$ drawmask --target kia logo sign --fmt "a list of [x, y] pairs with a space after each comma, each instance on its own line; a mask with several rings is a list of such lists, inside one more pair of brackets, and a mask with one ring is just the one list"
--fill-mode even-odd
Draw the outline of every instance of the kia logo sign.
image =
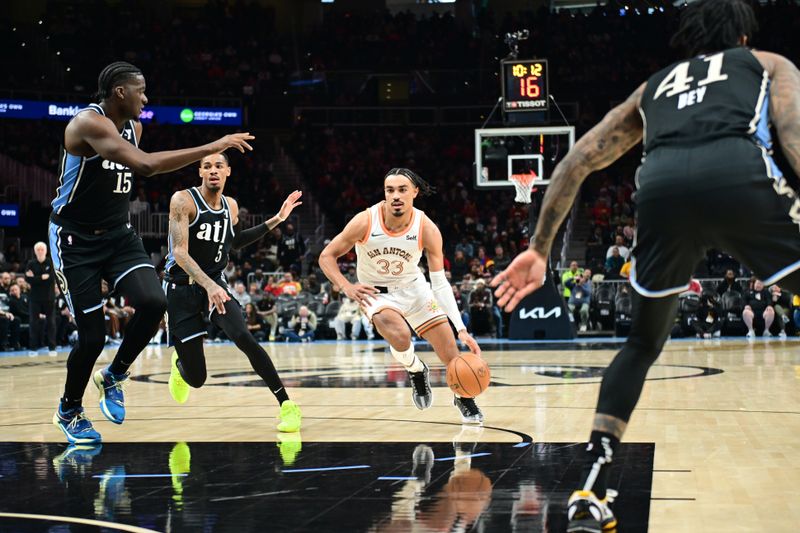
[[560, 318], [561, 316], [561, 307], [554, 307], [545, 313], [545, 307], [536, 307], [528, 311], [524, 308], [521, 308], [519, 312], [519, 318], [524, 320], [529, 319], [546, 319], [551, 317]]

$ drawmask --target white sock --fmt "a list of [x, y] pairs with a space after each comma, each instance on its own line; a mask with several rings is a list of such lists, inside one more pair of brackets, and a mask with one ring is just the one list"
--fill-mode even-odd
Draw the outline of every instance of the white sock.
[[398, 351], [390, 345], [390, 351], [394, 358], [410, 372], [421, 372], [424, 368], [422, 361], [415, 355], [413, 342], [407, 351]]

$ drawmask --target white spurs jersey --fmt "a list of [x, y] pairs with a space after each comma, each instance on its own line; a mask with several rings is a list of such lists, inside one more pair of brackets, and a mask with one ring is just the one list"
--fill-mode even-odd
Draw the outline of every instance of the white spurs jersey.
[[422, 256], [423, 245], [422, 236], [424, 221], [426, 217], [423, 211], [414, 208], [410, 226], [404, 232], [392, 233], [386, 228], [383, 218], [383, 201], [367, 209], [369, 221], [368, 230], [362, 239], [356, 243], [357, 265], [357, 277], [359, 282], [379, 286], [399, 286], [406, 285], [423, 276], [418, 265]]

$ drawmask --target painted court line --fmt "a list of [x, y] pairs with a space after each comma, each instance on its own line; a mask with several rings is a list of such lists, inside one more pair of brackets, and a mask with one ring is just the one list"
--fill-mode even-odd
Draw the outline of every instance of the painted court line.
[[481, 453], [470, 454], [459, 456], [446, 457], [435, 459], [435, 461], [445, 461], [452, 460], [470, 458], [475, 457], [488, 456], [492, 454], [488, 452], [483, 452]]
[[411, 480], [415, 480], [419, 479], [415, 476], [381, 476], [376, 479], [380, 480], [399, 481]]
[[281, 471], [284, 473], [314, 472], [323, 471], [350, 470], [355, 469], [360, 469], [371, 468], [371, 465], [354, 465], [350, 466], [330, 467], [313, 468], [295, 469], [285, 469]]
[[115, 474], [111, 475], [105, 474], [101, 475], [97, 475], [91, 476], [94, 478], [108, 479], [113, 478], [150, 478], [173, 477], [184, 477], [189, 475], [185, 473], [179, 474]]
[[513, 446], [515, 448], [521, 448], [529, 446], [532, 443], [528, 442], [521, 442]]
[[30, 514], [20, 513], [12, 513], [0, 512], [0, 518], [13, 518], [22, 519], [39, 520], [80, 524], [89, 525], [134, 533], [159, 533], [154, 530], [129, 525], [103, 521], [90, 519], [63, 516]]

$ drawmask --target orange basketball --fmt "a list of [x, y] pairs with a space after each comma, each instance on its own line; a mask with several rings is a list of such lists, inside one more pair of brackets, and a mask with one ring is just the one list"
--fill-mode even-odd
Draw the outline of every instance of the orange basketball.
[[476, 397], [487, 389], [489, 385], [491, 377], [490, 370], [486, 362], [480, 357], [468, 352], [461, 354], [450, 361], [447, 367], [446, 376], [447, 382], [452, 391], [459, 396], [471, 398]]

